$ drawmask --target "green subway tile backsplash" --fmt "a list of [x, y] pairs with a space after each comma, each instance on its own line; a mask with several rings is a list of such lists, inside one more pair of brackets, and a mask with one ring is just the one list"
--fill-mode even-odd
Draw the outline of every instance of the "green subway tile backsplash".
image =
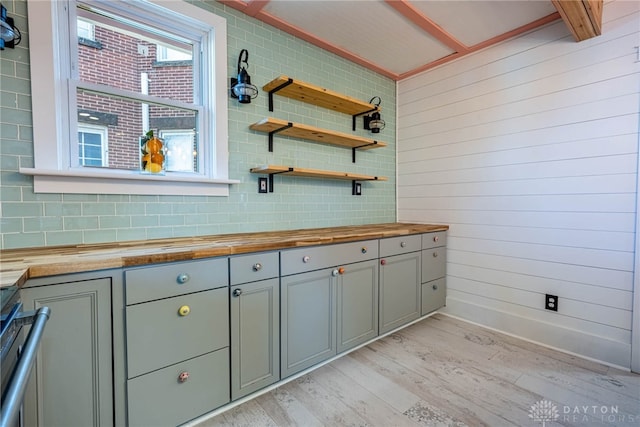
[[[230, 178], [241, 181], [231, 186], [229, 197], [33, 194], [33, 178], [19, 174], [18, 167], [33, 167], [31, 98], [30, 94], [27, 13], [25, 1], [8, 0], [3, 2], [13, 17], [24, 25], [23, 41], [17, 48], [2, 51], [0, 74], [0, 156], [1, 248], [12, 248], [147, 239], [376, 223], [395, 221], [395, 123], [396, 109], [395, 82], [214, 1], [189, 1], [227, 19], [228, 75], [234, 75], [240, 49], [249, 50], [249, 74], [261, 93], [251, 104], [240, 105], [234, 100], [228, 99]], [[352, 117], [275, 95], [275, 111], [269, 112], [267, 106], [268, 97], [261, 87], [279, 75], [286, 75], [366, 101], [379, 95], [386, 127], [378, 137], [387, 148], [357, 152], [357, 163], [351, 163], [351, 150], [277, 136], [274, 140], [274, 152], [267, 151], [267, 135], [247, 129], [250, 124], [269, 116], [352, 134]], [[279, 164], [387, 176], [388, 182], [362, 182], [363, 196], [351, 196], [351, 182], [300, 178], [275, 177], [275, 193], [258, 194], [258, 175], [248, 173], [250, 168], [265, 164]], [[368, 137], [369, 133], [362, 128], [362, 118], [358, 118], [356, 135]]]

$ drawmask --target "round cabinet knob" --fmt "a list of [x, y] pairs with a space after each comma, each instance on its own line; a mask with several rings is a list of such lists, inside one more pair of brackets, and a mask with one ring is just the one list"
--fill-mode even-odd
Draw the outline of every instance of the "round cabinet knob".
[[366, 247], [362, 247], [361, 250], [362, 253], [365, 254], [367, 253], [367, 249]]
[[384, 266], [385, 264], [386, 266], [386, 261], [387, 260], [383, 259], [380, 261], [380, 264]]
[[184, 305], [180, 307], [178, 311], [178, 314], [182, 317], [189, 315], [190, 311], [190, 307], [188, 305]]
[[176, 280], [179, 284], [183, 284], [189, 281], [190, 278], [188, 274], [184, 273], [182, 273], [178, 275]]
[[437, 252], [433, 252], [433, 254], [432, 254], [434, 258], [437, 258], [438, 257], [438, 253]]
[[434, 236], [433, 238], [433, 242], [438, 242], [439, 240], [439, 236]]
[[438, 290], [438, 286], [437, 284], [433, 284], [432, 287], [432, 289], [435, 290], [433, 291]]
[[179, 383], [183, 383], [187, 381], [189, 378], [190, 373], [186, 371], [182, 371], [178, 376], [178, 381]]
[[308, 263], [310, 260], [311, 259], [310, 256], [304, 256], [302, 259], [303, 263]]
[[233, 292], [233, 296], [238, 297], [243, 293], [242, 289], [235, 289]]
[[338, 269], [334, 269], [331, 274], [333, 275], [331, 276], [335, 276], [334, 277], [338, 275], [339, 273]]
[[340, 267], [339, 269], [338, 267], [338, 273], [341, 275], [345, 273], [345, 269], [344, 267]]
[[261, 270], [262, 269], [262, 265], [261, 263], [257, 263], [253, 265], [253, 271], [257, 272]]
[[400, 247], [405, 248], [406, 246], [406, 242], [402, 241], [400, 244]]

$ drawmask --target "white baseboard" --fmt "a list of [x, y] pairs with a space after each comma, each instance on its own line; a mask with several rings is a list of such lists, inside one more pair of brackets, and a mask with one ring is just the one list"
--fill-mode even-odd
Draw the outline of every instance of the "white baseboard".
[[546, 323], [509, 313], [451, 298], [447, 298], [447, 306], [439, 311], [440, 313], [517, 338], [549, 348], [619, 369], [630, 371], [631, 357], [631, 344], [611, 340], [601, 336], [592, 335], [584, 332], [566, 328], [550, 323]]

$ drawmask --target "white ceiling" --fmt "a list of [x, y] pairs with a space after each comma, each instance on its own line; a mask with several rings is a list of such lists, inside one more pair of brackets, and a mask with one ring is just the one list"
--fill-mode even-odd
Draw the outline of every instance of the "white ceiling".
[[389, 77], [398, 80], [530, 30], [560, 18], [551, 0], [325, 0], [217, 0], [231, 7]]

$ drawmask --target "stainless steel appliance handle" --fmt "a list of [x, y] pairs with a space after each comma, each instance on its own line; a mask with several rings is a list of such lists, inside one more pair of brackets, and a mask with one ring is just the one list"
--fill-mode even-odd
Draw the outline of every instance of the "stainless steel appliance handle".
[[25, 393], [31, 370], [35, 361], [38, 349], [46, 323], [50, 316], [50, 309], [47, 307], [41, 307], [36, 312], [34, 316], [34, 320], [28, 335], [24, 344], [20, 359], [15, 370], [13, 379], [8, 386], [2, 401], [2, 413], [0, 416], [0, 427], [15, 425]]

